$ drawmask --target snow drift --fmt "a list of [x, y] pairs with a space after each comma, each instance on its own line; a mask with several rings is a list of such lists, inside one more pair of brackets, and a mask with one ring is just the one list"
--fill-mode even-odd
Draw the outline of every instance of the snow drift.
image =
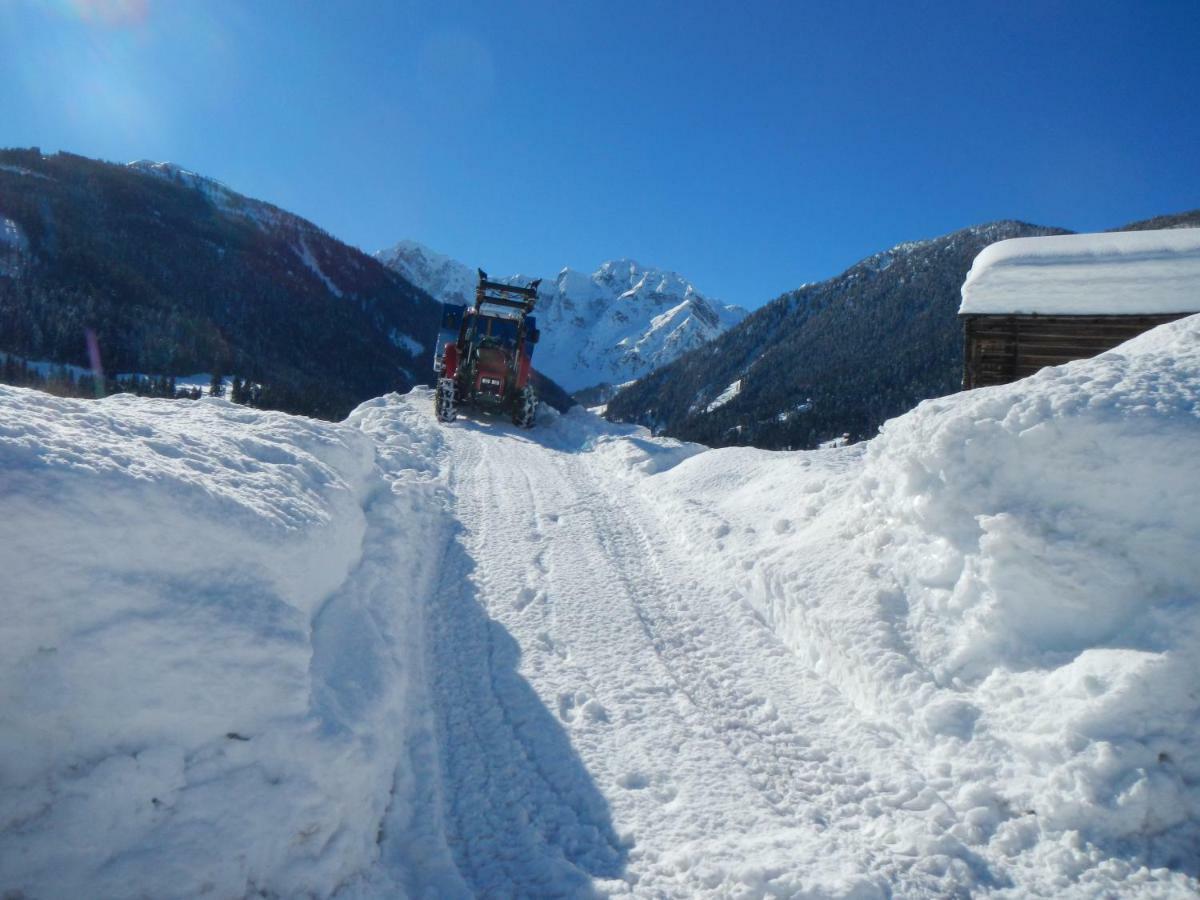
[[926, 402], [888, 425], [865, 447], [785, 456], [740, 448], [699, 454], [663, 477], [654, 492], [672, 519], [702, 498], [711, 527], [680, 526], [676, 534], [713, 560], [707, 572], [742, 569], [737, 589], [779, 634], [867, 715], [907, 736], [927, 777], [961, 818], [951, 833], [1007, 863], [1041, 871], [1047, 893], [1080, 878], [1097, 888], [1165, 866], [1196, 873], [1200, 822], [1200, 557], [1200, 316], [1154, 330], [1102, 356], [1047, 370], [1020, 382]]
[[[242, 895], [259, 888], [284, 895], [325, 894], [372, 862], [403, 741], [410, 660], [403, 634], [412, 600], [430, 569], [401, 528], [386, 549], [363, 542], [384, 484], [375, 469], [375, 443], [359, 428], [249, 410], [221, 401], [143, 401], [121, 396], [94, 403], [56, 399], [22, 389], [0, 388], [0, 599], [4, 624], [0, 638], [0, 885], [41, 897]], [[404, 589], [372, 594], [373, 554], [405, 574]]]
[[1160, 863], [1181, 859], [1198, 844], [1200, 819], [1200, 654], [1200, 444], [1200, 317], [1146, 334], [1099, 358], [1050, 369], [1013, 385], [927, 403], [910, 417], [890, 424], [868, 453], [861, 496], [869, 521], [892, 541], [877, 551], [900, 583], [914, 662], [936, 688], [922, 695], [926, 727], [933, 736], [964, 740], [991, 756], [1004, 754], [996, 784], [1011, 806], [1035, 811], [1043, 827], [1077, 831], [1103, 844], [1162, 836], [1149, 856]]

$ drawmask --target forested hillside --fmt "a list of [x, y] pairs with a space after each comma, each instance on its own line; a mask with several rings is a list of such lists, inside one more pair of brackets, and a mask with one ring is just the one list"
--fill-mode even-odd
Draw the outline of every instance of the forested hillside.
[[[975, 256], [987, 245], [1006, 238], [1068, 233], [1063, 229], [1004, 221], [965, 229], [935, 239], [906, 243], [864, 259], [837, 277], [803, 286], [778, 298], [711, 343], [654, 372], [619, 393], [607, 406], [610, 419], [645, 424], [660, 433], [717, 446], [744, 444], [773, 449], [813, 447], [846, 434], [854, 441], [872, 436], [883, 422], [912, 408], [921, 400], [958, 391], [962, 375], [962, 332], [957, 316], [961, 286]], [[1200, 224], [1200, 210], [1127, 225], [1126, 229], [1183, 227]]]
[[341, 418], [361, 400], [428, 381], [437, 307], [428, 295], [362, 252], [338, 241], [313, 224], [269, 204], [244, 197], [214, 181], [166, 164], [115, 165], [65, 153], [47, 156], [33, 150], [0, 150], [0, 350], [26, 358], [89, 367], [88, 332], [94, 333], [104, 371], [178, 375], [200, 372], [235, 374], [261, 386], [255, 398], [260, 405], [329, 418]]

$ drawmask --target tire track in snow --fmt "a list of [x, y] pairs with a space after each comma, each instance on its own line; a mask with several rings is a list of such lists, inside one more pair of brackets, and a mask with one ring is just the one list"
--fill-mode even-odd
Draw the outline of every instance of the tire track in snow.
[[[625, 605], [634, 630], [615, 642], [618, 652], [628, 652], [635, 640], [649, 652], [641, 662], [642, 669], [654, 669], [651, 681], [666, 685], [684, 701], [670, 704], [676, 744], [703, 742], [720, 758], [729, 792], [745, 799], [747, 792], [758, 797], [776, 819], [793, 827], [823, 828], [820, 817], [810, 815], [810, 804], [788, 807], [768, 782], [769, 764], [755, 756], [753, 745], [734, 739], [723, 720], [735, 713], [728, 700], [702, 691], [692, 668], [685, 671], [687, 651], [696, 649], [667, 636], [671, 631], [649, 609], [656, 600], [676, 597], [653, 552], [633, 520], [600, 487], [584, 461], [574, 455], [555, 455], [552, 466], [526, 455], [529, 447], [515, 447], [508, 441], [502, 451], [494, 446], [499, 436], [470, 435], [473, 440], [456, 442], [461, 472], [470, 454], [479, 453], [472, 463], [473, 475], [456, 485], [462, 519], [476, 535], [474, 551], [489, 560], [489, 570], [480, 578], [485, 599], [499, 616], [503, 599], [492, 585], [503, 580], [505, 561], [484, 550], [499, 532], [508, 540], [507, 551], [517, 555], [520, 535], [538, 520], [537, 506], [552, 490], [571, 500], [559, 519], [567, 524], [554, 549], [556, 557], [578, 559], [582, 564], [568, 573], [567, 588], [590, 605]], [[582, 653], [578, 638], [587, 621], [577, 616], [552, 630], [561, 633], [565, 645]], [[588, 647], [593, 666], [619, 678], [618, 660]], [[639, 769], [622, 775], [623, 784], [638, 787], [650, 777]], [[571, 605], [560, 595], [551, 612], [552, 619], [567, 619]], [[846, 847], [846, 837], [835, 840], [841, 851], [861, 855], [861, 850]], [[530, 472], [539, 475], [535, 491]], [[538, 447], [533, 455], [547, 452]]]
[[[631, 592], [648, 637], [677, 685], [702, 714], [776, 814], [790, 824], [834, 833], [843, 852], [855, 854], [859, 868], [878, 875], [881, 890], [913, 890], [923, 893], [967, 892], [966, 884], [994, 881], [984, 860], [946, 832], [958, 819], [953, 810], [890, 735], [866, 723], [847, 699], [800, 661], [760, 619], [733, 595], [723, 603], [686, 574], [690, 568], [687, 560], [664, 561], [675, 554], [666, 539], [654, 539], [642, 523], [667, 524], [631, 492], [586, 471], [585, 475], [608, 500], [591, 503], [597, 531], [606, 535], [616, 554], [632, 563], [622, 570], [636, 573], [646, 587]], [[919, 861], [907, 848], [897, 855], [880, 844], [912, 845], [898, 835], [926, 837], [936, 833], [939, 849], [965, 864], [949, 862], [950, 870]], [[896, 833], [894, 840], [860, 840], [863, 820], [879, 822], [881, 815]], [[843, 749], [847, 743], [869, 751], [854, 758]], [[793, 722], [805, 724], [803, 735]], [[773, 657], [775, 665], [760, 664]]]
[[[557, 707], [559, 716], [538, 729], [565, 744], [556, 755], [575, 760], [578, 770], [564, 795], [584, 793], [591, 819], [617, 859], [589, 870], [600, 879], [621, 879], [629, 836], [618, 839], [608, 821], [608, 806], [595, 784], [603, 784], [632, 806], [636, 825], [651, 816], [649, 850], [637, 849], [638, 854], [671, 851], [676, 843], [707, 839], [710, 829], [721, 835], [746, 833], [759, 818], [744, 798], [750, 787], [728, 762], [712, 758], [719, 741], [700, 734], [694, 711], [670, 699], [669, 676], [648, 645], [612, 559], [591, 527], [579, 518], [599, 495], [583, 498], [558, 467], [563, 455], [525, 439], [470, 426], [453, 430], [456, 508], [463, 525], [464, 556], [482, 562], [471, 574], [475, 625], [485, 619], [507, 655], [511, 629], [520, 636], [529, 677], [537, 680], [540, 697], [521, 679], [527, 715], [540, 716]], [[483, 894], [519, 888], [518, 893], [583, 892], [585, 886], [560, 869], [561, 882], [534, 872], [529, 853], [521, 863], [498, 873], [490, 862], [497, 850], [476, 839], [480, 830], [498, 831], [495, 822], [477, 828], [466, 805], [449, 814], [470, 847], [456, 850], [464, 876]], [[664, 770], [668, 781], [676, 768], [706, 768], [706, 776], [725, 802], [693, 820], [680, 819], [673, 786], [657, 782]], [[460, 779], [453, 773], [486, 767], [494, 753], [481, 734], [466, 735], [473, 749], [455, 750], [464, 729], [451, 720], [442, 734], [449, 785]], [[485, 642], [456, 627], [438, 640], [443, 665], [480, 658]], [[487, 697], [477, 692], [470, 705], [487, 715], [512, 704], [501, 688]], [[518, 803], [500, 788], [459, 791], [461, 796], [487, 796], [493, 809]], [[515, 652], [490, 674], [467, 680], [504, 687], [496, 676], [515, 673]], [[542, 602], [523, 605], [511, 602], [530, 584], [548, 595]], [[440, 693], [438, 704], [448, 705], [463, 691], [451, 686]], [[681, 836], [656, 849], [654, 840], [673, 827]], [[630, 722], [610, 722], [605, 708], [615, 708]], [[486, 737], [505, 731], [504, 723], [493, 718]], [[555, 766], [543, 767], [544, 781], [554, 781]], [[576, 758], [572, 742], [586, 759], [590, 772]], [[459, 600], [450, 586], [442, 602]], [[534, 813], [498, 814], [522, 820]], [[647, 758], [661, 768], [647, 775]], [[450, 672], [446, 680], [464, 677], [461, 672]], [[545, 541], [545, 531], [553, 529], [554, 540]], [[619, 881], [607, 889], [622, 890]]]
[[[924, 894], [960, 891], [960, 874], [928, 869], [912, 849], [911, 834], [926, 833], [942, 813], [930, 794], [835, 691], [791, 654], [735, 600], [715, 598], [694, 582], [686, 560], [649, 534], [657, 520], [627, 489], [613, 490], [589, 453], [562, 452], [509, 429], [470, 424], [449, 430], [462, 566], [446, 583], [433, 615], [441, 744], [449, 802], [450, 840], [464, 878], [481, 894], [569, 894], [590, 889], [592, 877], [626, 879], [625, 891], [652, 896], [716, 893], [736, 887], [738, 842], [765, 829], [796, 838], [796, 852], [834, 859], [840, 869], [871, 874], [856, 887], [886, 893], [895, 887]], [[584, 837], [584, 853], [573, 852], [562, 831], [592, 825], [604, 835]], [[572, 776], [563, 782], [554, 755], [571, 760]], [[557, 750], [543, 753], [541, 733], [549, 734]], [[629, 846], [629, 872], [621, 872], [625, 846]], [[723, 860], [705, 868], [710, 849]], [[601, 789], [613, 805], [614, 830]], [[612, 864], [597, 865], [607, 846]]]
[[489, 516], [498, 516], [506, 526], [515, 527], [513, 515], [485, 502], [497, 492], [486, 463], [487, 446], [462, 436], [455, 443], [453, 486], [465, 531], [455, 539], [430, 616], [435, 706], [440, 713], [439, 736], [449, 843], [462, 876], [480, 896], [577, 896], [588, 891], [593, 877], [616, 877], [623, 865], [624, 852], [607, 820], [607, 809], [559, 725], [517, 671], [521, 649], [503, 626], [486, 614], [493, 597], [488, 590], [489, 573], [476, 569], [470, 550], [487, 544]]
[[[691, 575], [694, 566], [660, 535], [668, 524], [632, 491], [598, 474], [585, 457], [568, 458], [586, 508], [628, 584], [628, 591], [648, 638], [677, 687], [703, 716], [705, 732], [717, 735], [777, 817], [790, 826], [825, 831], [841, 852], [854, 857], [860, 870], [874, 872], [883, 891], [900, 885], [924, 892], [965, 890], [964, 884], [994, 881], [983, 859], [947, 833], [958, 817], [890, 733], [863, 720], [851, 703], [819, 675], [803, 664], [737, 595], [721, 599]], [[910, 852], [915, 842], [936, 845], [945, 865], [929, 865]], [[864, 840], [860, 834], [864, 820], [872, 823], [878, 834]], [[902, 852], [891, 852], [888, 843], [898, 844]]]
[[700, 608], [664, 569], [657, 549], [628, 510], [636, 501], [629, 497], [612, 497], [594, 483], [583, 488], [593, 500], [584, 504], [626, 584], [625, 594], [632, 599], [636, 616], [670, 679], [696, 712], [691, 727], [707, 736], [714, 736], [725, 746], [732, 761], [746, 772], [749, 783], [783, 825], [832, 832], [830, 838], [843, 853], [854, 856], [859, 869], [883, 873], [897, 867], [895, 863], [881, 856], [856, 834], [861, 803], [874, 794], [875, 778], [833, 752], [816, 748], [785, 719], [771, 701], [743, 686], [750, 682], [740, 660], [709, 639], [697, 621]]

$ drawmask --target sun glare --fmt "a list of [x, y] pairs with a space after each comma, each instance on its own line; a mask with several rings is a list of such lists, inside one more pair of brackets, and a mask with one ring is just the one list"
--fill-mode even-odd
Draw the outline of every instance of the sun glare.
[[142, 24], [148, 16], [150, 0], [68, 0], [68, 9], [87, 22], [93, 22], [111, 26], [124, 26]]

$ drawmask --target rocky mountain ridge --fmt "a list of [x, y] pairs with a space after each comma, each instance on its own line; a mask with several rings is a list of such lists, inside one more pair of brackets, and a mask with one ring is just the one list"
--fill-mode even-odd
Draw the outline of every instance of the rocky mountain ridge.
[[[564, 267], [554, 279], [542, 279], [537, 314], [543, 338], [535, 355], [535, 366], [569, 390], [577, 391], [603, 383], [620, 384], [634, 380], [706, 343], [748, 315], [743, 308], [723, 304], [700, 293], [691, 282], [678, 273], [644, 266], [629, 258], [607, 261], [590, 274]], [[403, 241], [375, 255], [377, 259], [441, 301], [451, 303], [473, 303], [477, 270], [413, 241]], [[499, 280], [527, 283], [534, 276], [510, 275]]]

